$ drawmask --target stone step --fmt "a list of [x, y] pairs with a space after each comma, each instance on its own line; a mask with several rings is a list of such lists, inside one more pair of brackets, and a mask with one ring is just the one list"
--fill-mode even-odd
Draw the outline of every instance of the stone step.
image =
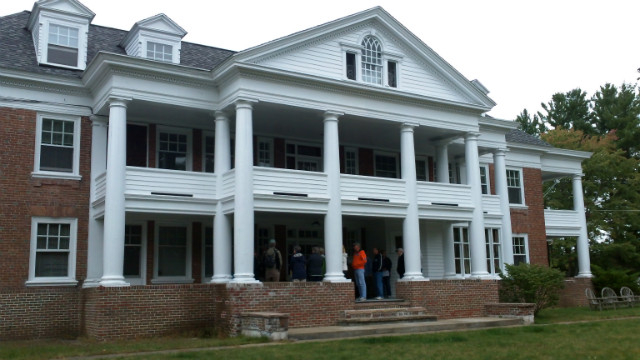
[[354, 309], [374, 309], [395, 308], [399, 308], [412, 306], [410, 302], [403, 299], [388, 299], [378, 300], [373, 299], [360, 302], [355, 302]]
[[384, 335], [392, 335], [435, 332], [446, 331], [460, 331], [474, 329], [513, 326], [524, 325], [523, 318], [499, 318], [483, 317], [479, 318], [451, 319], [434, 321], [420, 322], [386, 323], [382, 323], [353, 326], [340, 326], [297, 328], [289, 328], [288, 335], [290, 340], [312, 340], [345, 338]]
[[356, 325], [378, 323], [407, 322], [426, 321], [433, 321], [438, 320], [436, 316], [428, 314], [425, 308], [421, 307], [403, 307], [399, 308], [369, 309], [349, 310], [341, 311], [339, 323], [341, 325]]

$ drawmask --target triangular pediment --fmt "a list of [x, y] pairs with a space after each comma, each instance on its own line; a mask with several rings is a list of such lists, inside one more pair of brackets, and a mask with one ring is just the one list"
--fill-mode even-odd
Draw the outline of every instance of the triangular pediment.
[[336, 80], [343, 80], [348, 83], [345, 73], [345, 52], [361, 53], [362, 41], [365, 36], [375, 36], [382, 45], [383, 58], [398, 63], [398, 86], [396, 91], [426, 97], [434, 100], [489, 109], [496, 105], [487, 95], [487, 89], [473, 84], [383, 9], [377, 7], [278, 39], [238, 53], [235, 57], [236, 61], [266, 67]]
[[137, 28], [169, 34], [178, 36], [181, 38], [185, 36], [188, 33], [181, 27], [166, 15], [161, 13], [146, 19], [140, 21], [135, 24], [132, 31]]
[[39, 17], [41, 12], [47, 12], [60, 13], [79, 17], [87, 19], [90, 23], [96, 14], [80, 2], [76, 0], [40, 0], [35, 3], [29, 20], [28, 27], [31, 30]]

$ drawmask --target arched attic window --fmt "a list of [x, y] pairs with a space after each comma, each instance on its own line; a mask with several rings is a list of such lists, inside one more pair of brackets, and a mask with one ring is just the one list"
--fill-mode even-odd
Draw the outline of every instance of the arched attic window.
[[378, 39], [374, 36], [368, 35], [362, 40], [362, 81], [374, 84], [382, 85], [382, 74], [383, 70], [382, 53], [381, 45]]

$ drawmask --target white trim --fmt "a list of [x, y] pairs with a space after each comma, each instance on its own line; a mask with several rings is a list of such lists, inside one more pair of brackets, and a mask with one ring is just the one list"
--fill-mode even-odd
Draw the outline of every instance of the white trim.
[[[498, 275], [499, 272], [503, 270], [504, 265], [503, 252], [503, 247], [504, 243], [501, 238], [502, 231], [501, 227], [485, 227], [485, 246], [489, 246], [486, 256], [489, 263], [487, 269], [488, 273], [492, 275]], [[496, 244], [500, 247], [497, 254], [494, 253], [494, 247]], [[495, 268], [495, 261], [496, 257], [499, 261], [498, 269]], [[493, 237], [494, 233], [494, 229], [498, 239], [498, 241]], [[488, 232], [489, 238], [486, 237]]]
[[[274, 142], [273, 138], [259, 136], [257, 137], [256, 146], [256, 162], [257, 162], [256, 166], [267, 167], [274, 167]], [[260, 143], [265, 143], [269, 144], [269, 163], [266, 165], [261, 164], [260, 161]]]
[[[529, 245], [528, 238], [528, 234], [524, 233], [520, 233], [516, 234], [512, 234], [512, 245], [515, 251], [515, 245], [513, 242], [513, 238], [520, 237], [524, 238], [524, 247], [526, 259], [526, 263], [530, 263]], [[516, 256], [520, 256], [523, 254], [516, 254], [514, 250], [514, 259]]]
[[[284, 153], [285, 157], [285, 164], [284, 168], [289, 169], [287, 166], [287, 158], [290, 156], [294, 156], [295, 159], [294, 170], [308, 171], [304, 170], [298, 169], [298, 161], [301, 161], [305, 159], [312, 160], [317, 158], [313, 156], [303, 155], [298, 155], [298, 146], [316, 147], [320, 149], [320, 155], [321, 156], [317, 157], [318, 163], [318, 169], [314, 172], [323, 172], [324, 158], [324, 153], [323, 144], [316, 142], [312, 142], [301, 140], [289, 140], [285, 139], [285, 149]], [[293, 145], [296, 147], [295, 154], [290, 155], [287, 151], [288, 145]]]
[[[430, 180], [429, 173], [429, 162], [428, 160], [429, 156], [423, 155], [417, 155], [415, 156], [416, 168], [416, 181], [427, 182], [431, 181]], [[419, 162], [423, 162], [425, 166], [425, 180], [418, 180], [418, 168], [417, 163]]]
[[[185, 171], [192, 171], [193, 167], [193, 149], [192, 145], [193, 141], [193, 129], [189, 128], [184, 128], [167, 126], [163, 125], [158, 125], [156, 128], [156, 164], [156, 168], [160, 169], [159, 165], [160, 159], [159, 152], [160, 154], [160, 135], [162, 132], [171, 134], [175, 134], [186, 135], [187, 139], [186, 160]], [[177, 170], [175, 169], [168, 169], [171, 170]]]
[[[76, 269], [77, 225], [77, 218], [65, 218], [43, 217], [32, 217], [31, 222], [30, 252], [28, 281], [26, 283], [27, 286], [75, 286], [78, 282], [76, 279]], [[61, 277], [36, 277], [35, 272], [36, 266], [37, 244], [37, 228], [39, 223], [70, 224], [69, 252], [67, 276]]]
[[[80, 180], [81, 178], [79, 173], [80, 151], [81, 117], [47, 113], [41, 112], [43, 113], [37, 113], [36, 122], [36, 133], [34, 157], [34, 170], [32, 173], [32, 177], [43, 178], [52, 178], [63, 179]], [[49, 119], [63, 121], [71, 121], [74, 123], [73, 142], [72, 172], [48, 171], [44, 171], [40, 170], [40, 166], [42, 131], [42, 123], [44, 119]]]
[[[36, 53], [41, 54], [39, 58], [39, 64], [44, 64], [62, 68], [78, 70], [85, 70], [86, 64], [89, 25], [87, 19], [77, 20], [67, 16], [61, 18], [62, 14], [56, 14], [54, 18], [49, 14], [40, 14], [39, 25], [34, 31], [40, 31], [38, 36], [39, 44], [36, 44]], [[51, 24], [73, 28], [78, 30], [78, 50], [77, 67], [57, 63], [49, 62], [48, 59], [49, 33], [49, 28]], [[40, 51], [37, 51], [38, 47]]]
[[[192, 227], [191, 223], [173, 222], [162, 222], [156, 221], [155, 225], [154, 246], [154, 254], [153, 277], [151, 280], [151, 284], [172, 283], [192, 283], [195, 281], [192, 277]], [[187, 234], [186, 242], [185, 276], [158, 276], [159, 254], [159, 236], [161, 227], [182, 227], [186, 228]]]
[[[491, 187], [490, 172], [489, 165], [487, 164], [480, 163], [480, 165], [479, 165], [481, 169], [484, 168], [485, 170], [486, 185], [487, 189], [487, 193], [483, 193], [483, 195], [492, 195], [491, 192]], [[482, 172], [481, 175], [481, 181], [480, 185], [482, 190]]]
[[351, 175], [359, 175], [359, 148], [357, 147], [344, 147], [344, 173], [347, 174], [352, 174], [348, 172], [347, 171], [347, 152], [353, 152], [355, 155], [355, 173]]
[[[515, 208], [527, 208], [525, 197], [523, 174], [523, 168], [510, 167], [506, 167], [506, 171], [518, 171], [519, 175], [520, 187], [521, 199], [521, 203], [511, 203], [511, 201], [509, 201], [510, 207]], [[507, 179], [507, 189], [511, 188], [513, 188], [509, 186], [509, 178], [507, 174], [505, 174], [505, 175]]]
[[[148, 242], [147, 231], [147, 222], [126, 222], [125, 226], [141, 226], [141, 246], [140, 263], [140, 277], [135, 277], [125, 276], [125, 280], [131, 284], [129, 285], [146, 285], [147, 261], [147, 246]], [[125, 249], [127, 245], [125, 241]]]

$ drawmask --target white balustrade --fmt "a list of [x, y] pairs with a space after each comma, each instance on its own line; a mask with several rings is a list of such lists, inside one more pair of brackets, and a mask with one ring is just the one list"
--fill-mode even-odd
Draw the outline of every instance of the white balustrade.
[[485, 194], [482, 196], [483, 210], [484, 212], [488, 214], [501, 214], [502, 212], [501, 213], [500, 197], [496, 195], [489, 195]]
[[152, 195], [181, 196], [186, 198], [203, 199], [215, 199], [215, 175], [211, 173], [190, 172], [151, 168], [131, 167], [127, 167], [126, 176], [125, 195]]
[[95, 195], [94, 199], [98, 200], [99, 199], [104, 199], [106, 192], [106, 172], [104, 172], [96, 177], [95, 182]]
[[449, 205], [471, 207], [471, 189], [469, 185], [453, 184], [430, 182], [418, 182], [417, 191], [418, 205]]
[[350, 175], [341, 174], [341, 196], [343, 200], [369, 200], [395, 203], [402, 202], [407, 202], [405, 184], [405, 180], [399, 179]]
[[327, 177], [326, 173], [285, 169], [261, 167], [254, 167], [253, 176], [254, 174], [254, 193], [266, 195], [297, 195], [301, 196], [326, 198], [328, 196], [327, 191]]
[[580, 229], [580, 221], [578, 212], [573, 210], [554, 210], [544, 209], [545, 221], [545, 225], [547, 236], [578, 236]]

